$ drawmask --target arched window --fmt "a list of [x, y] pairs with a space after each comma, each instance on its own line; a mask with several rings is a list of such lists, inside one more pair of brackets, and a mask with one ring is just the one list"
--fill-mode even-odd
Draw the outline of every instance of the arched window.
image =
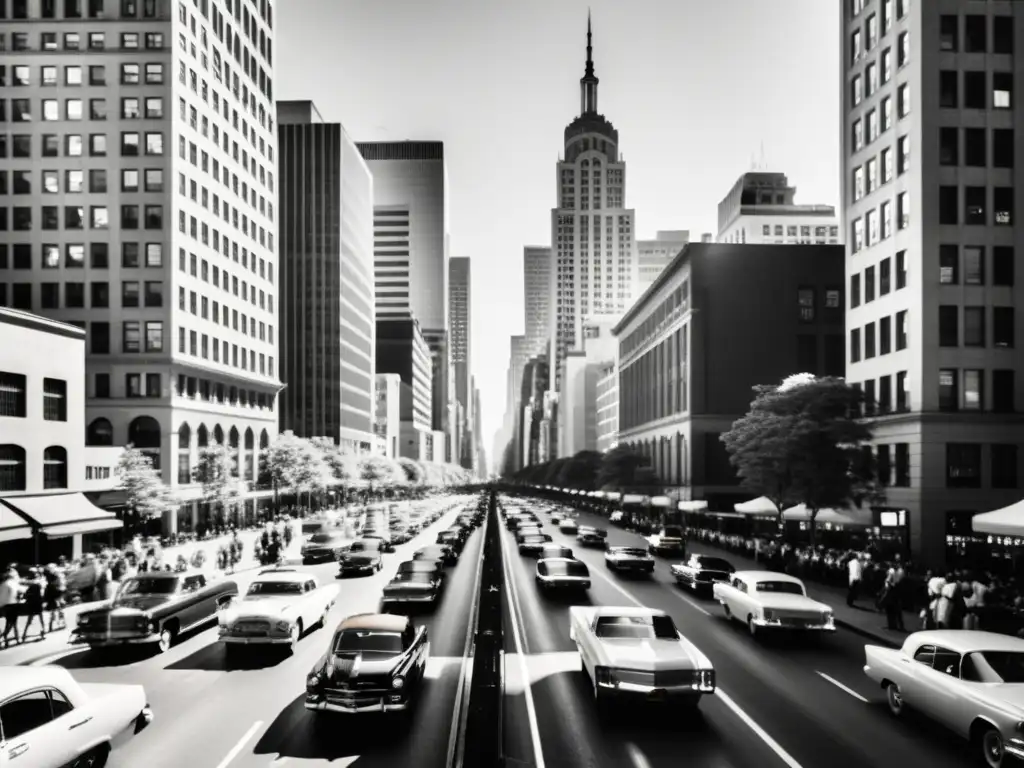
[[114, 446], [112, 422], [105, 418], [96, 418], [87, 426], [86, 441], [86, 446]]
[[208, 433], [205, 425], [201, 424], [197, 431], [197, 448], [203, 448], [208, 447], [209, 439]]
[[239, 445], [239, 433], [236, 427], [231, 427], [229, 434], [229, 444], [232, 449], [238, 449]]
[[220, 445], [224, 444], [224, 432], [219, 424], [214, 427], [213, 436], [215, 443]]
[[190, 448], [191, 436], [191, 429], [187, 423], [183, 423], [178, 430], [178, 447], [182, 450], [187, 450]]
[[0, 491], [26, 491], [26, 454], [24, 449], [20, 446], [12, 444], [2, 444], [0, 448]]
[[251, 428], [247, 428], [245, 435], [245, 440], [244, 444], [246, 450], [253, 450], [255, 446], [255, 439], [253, 431]]
[[261, 431], [260, 440], [260, 448], [265, 449], [269, 447], [269, 437], [268, 433], [265, 429]]
[[191, 473], [191, 430], [187, 422], [179, 426], [178, 436], [177, 477], [178, 484], [188, 484], [192, 482]]
[[67, 488], [67, 452], [63, 447], [52, 446], [45, 449], [44, 456], [43, 486], [46, 490]]
[[128, 431], [128, 442], [151, 458], [154, 469], [161, 470], [161, 436], [160, 425], [153, 417], [145, 416], [139, 416], [130, 423]]

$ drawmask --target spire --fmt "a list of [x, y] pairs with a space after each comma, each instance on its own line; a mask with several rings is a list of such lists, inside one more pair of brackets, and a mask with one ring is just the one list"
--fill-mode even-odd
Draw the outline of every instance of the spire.
[[585, 74], [581, 81], [581, 114], [597, 113], [597, 88], [599, 81], [595, 74], [592, 52], [592, 28], [590, 12], [588, 8], [587, 37]]

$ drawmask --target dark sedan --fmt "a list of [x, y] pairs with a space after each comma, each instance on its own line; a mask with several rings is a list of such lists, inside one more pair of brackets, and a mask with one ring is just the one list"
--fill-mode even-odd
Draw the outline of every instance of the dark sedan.
[[580, 526], [577, 531], [576, 539], [579, 544], [590, 547], [604, 547], [608, 537], [608, 531], [605, 529], [601, 529], [589, 526]]
[[722, 558], [694, 553], [685, 563], [673, 564], [670, 568], [672, 574], [678, 584], [699, 593], [709, 594], [713, 592], [713, 587], [716, 582], [727, 582], [735, 571], [734, 566]]
[[334, 533], [318, 533], [313, 535], [302, 545], [301, 552], [303, 564], [307, 564], [340, 559], [342, 553], [348, 549], [349, 541], [344, 536]]
[[529, 536], [524, 537], [519, 541], [518, 548], [521, 555], [537, 557], [539, 556], [544, 545], [552, 540], [550, 535], [542, 534], [534, 534]]
[[440, 586], [431, 573], [407, 571], [398, 573], [383, 590], [381, 606], [383, 612], [402, 607], [410, 608], [416, 606], [434, 606], [440, 594]]
[[461, 553], [464, 543], [458, 532], [448, 531], [443, 531], [437, 534], [436, 545], [443, 545], [448, 547], [456, 553]]
[[424, 560], [434, 562], [440, 562], [447, 566], [456, 565], [458, 558], [456, 551], [447, 545], [433, 545], [424, 547], [414, 553], [413, 560]]
[[382, 553], [382, 542], [378, 539], [361, 539], [352, 543], [348, 551], [341, 555], [339, 570], [339, 576], [362, 575], [368, 575], [381, 571], [383, 562]]
[[542, 591], [585, 591], [591, 587], [589, 570], [585, 563], [572, 558], [558, 557], [551, 558], [545, 557], [538, 562], [535, 578], [538, 586]]
[[437, 582], [440, 587], [444, 586], [444, 561], [418, 560], [411, 560], [401, 563], [398, 568], [397, 574], [409, 573], [409, 572], [429, 574], [433, 580]]

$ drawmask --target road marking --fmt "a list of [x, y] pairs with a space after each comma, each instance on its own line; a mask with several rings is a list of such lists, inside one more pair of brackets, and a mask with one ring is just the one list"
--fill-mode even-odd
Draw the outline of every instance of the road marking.
[[481, 528], [481, 550], [473, 585], [473, 595], [467, 627], [464, 651], [461, 659], [460, 670], [453, 710], [447, 753], [446, 766], [461, 765], [464, 758], [460, 749], [460, 733], [464, 725], [462, 716], [469, 713], [464, 707], [464, 700], [468, 683], [471, 679], [472, 661], [471, 653], [475, 630], [476, 617], [478, 610], [480, 585], [482, 580], [483, 550], [490, 521], [489, 514]]
[[641, 750], [632, 742], [627, 742], [625, 745], [625, 749], [635, 768], [651, 768], [651, 764]]
[[751, 717], [729, 696], [720, 687], [715, 695], [774, 752], [778, 758], [790, 768], [802, 768], [802, 766]]
[[679, 588], [674, 588], [670, 590], [675, 596], [706, 616], [710, 617], [711, 613], [706, 609], [690, 597], [682, 592], [681, 592]]
[[822, 678], [861, 702], [866, 703], [870, 703], [869, 700], [839, 681], [820, 671], [816, 671], [816, 674]]
[[263, 725], [263, 721], [256, 721], [242, 737], [238, 742], [218, 765], [217, 768], [226, 768], [242, 751], [247, 743], [254, 737], [257, 732]]
[[502, 549], [503, 570], [505, 574], [506, 588], [510, 597], [508, 606], [512, 621], [513, 635], [520, 670], [523, 680], [525, 701], [534, 757], [534, 768], [545, 768], [543, 752], [529, 672], [524, 651], [525, 642], [522, 637], [521, 612], [517, 611], [518, 595], [510, 564], [509, 546], [504, 535], [499, 531], [500, 544]]

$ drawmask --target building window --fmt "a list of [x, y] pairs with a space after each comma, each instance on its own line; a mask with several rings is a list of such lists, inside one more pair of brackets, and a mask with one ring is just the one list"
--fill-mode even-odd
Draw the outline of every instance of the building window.
[[909, 445], [905, 443], [897, 443], [894, 447], [894, 480], [893, 485], [899, 487], [910, 487], [910, 470]]
[[24, 375], [0, 371], [0, 417], [25, 418], [27, 409], [27, 379]]
[[939, 411], [956, 412], [959, 408], [959, 391], [957, 379], [957, 369], [941, 369], [939, 373]]
[[940, 244], [939, 249], [939, 283], [949, 285], [957, 284], [959, 280], [959, 261], [958, 246], [954, 244]]
[[954, 347], [959, 346], [959, 307], [955, 305], [941, 305], [939, 308], [939, 347]]
[[874, 322], [868, 322], [864, 328], [864, 359], [870, 359], [876, 357], [876, 326]]
[[1011, 369], [997, 369], [992, 372], [992, 411], [999, 413], [1015, 413], [1015, 371]]
[[45, 449], [44, 453], [43, 484], [45, 490], [65, 489], [68, 487], [67, 478], [67, 453], [64, 448], [57, 446], [52, 446]]
[[892, 471], [890, 449], [890, 445], [877, 445], [876, 476], [879, 482], [883, 486], [890, 486], [892, 478]]
[[49, 421], [67, 422], [67, 382], [59, 379], [44, 378], [43, 385], [43, 419]]
[[855, 363], [861, 360], [860, 328], [855, 328], [850, 331], [850, 359], [851, 363]]
[[991, 449], [991, 488], [996, 489], [1018, 489], [1018, 446], [1014, 444], [992, 444]]
[[983, 409], [984, 371], [975, 369], [963, 370], [963, 396], [962, 409], [972, 411], [979, 411]]
[[964, 346], [969, 347], [984, 347], [986, 344], [986, 334], [985, 311], [985, 307], [964, 307]]
[[892, 319], [889, 315], [879, 320], [879, 355], [890, 354], [892, 347]]
[[897, 251], [896, 258], [896, 289], [898, 290], [906, 287], [907, 281], [906, 250]]
[[141, 374], [135, 373], [129, 373], [125, 375], [125, 397], [130, 398], [137, 398], [142, 396], [142, 383]]
[[985, 251], [984, 247], [978, 246], [964, 246], [963, 251], [963, 259], [964, 281], [964, 285], [984, 285], [984, 273]]
[[0, 445], [0, 491], [26, 491], [26, 456], [25, 451], [21, 446], [10, 444]]
[[909, 394], [909, 384], [907, 372], [898, 372], [896, 376], [896, 389], [895, 393], [896, 399], [896, 412], [908, 412], [910, 399]]
[[951, 443], [946, 445], [946, 488], [981, 488], [981, 478], [982, 448], [981, 444], [965, 443]]
[[1014, 307], [997, 306], [992, 308], [993, 316], [993, 345], [1000, 348], [1013, 348], [1015, 343], [1014, 323], [1015, 319]]
[[801, 322], [813, 322], [815, 319], [815, 291], [813, 288], [799, 287], [798, 292], [799, 318]]
[[141, 350], [141, 330], [139, 321], [124, 321], [122, 328], [123, 332], [122, 349], [123, 353], [139, 353]]

